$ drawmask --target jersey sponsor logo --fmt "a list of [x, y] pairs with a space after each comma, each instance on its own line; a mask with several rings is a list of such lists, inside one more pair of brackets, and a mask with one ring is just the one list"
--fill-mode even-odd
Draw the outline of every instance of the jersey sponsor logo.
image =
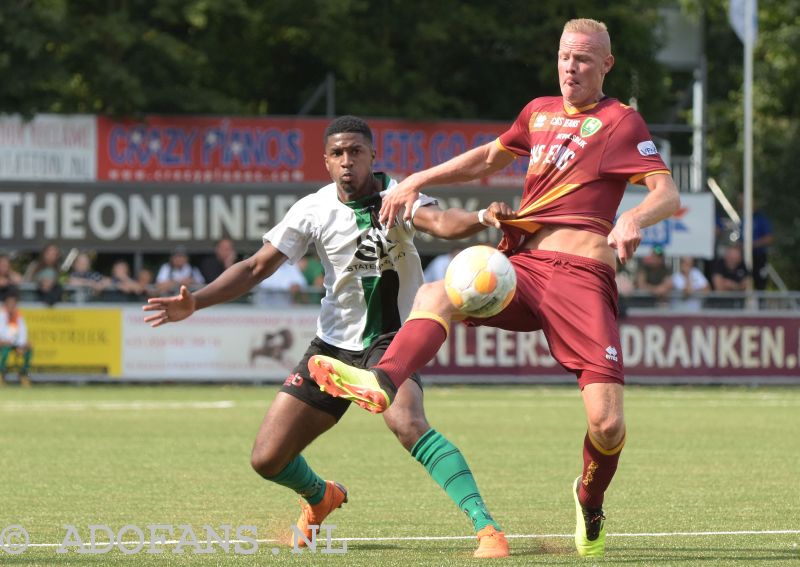
[[609, 360], [614, 362], [618, 362], [618, 352], [616, 348], [612, 346], [608, 346], [605, 350], [606, 353], [605, 358]]
[[357, 249], [354, 255], [356, 259], [366, 262], [374, 262], [389, 255], [389, 253], [397, 244], [388, 238], [383, 231], [371, 227], [366, 233], [359, 235], [356, 245]]
[[387, 269], [393, 269], [396, 261], [405, 256], [405, 252], [392, 253], [398, 243], [388, 238], [384, 231], [373, 227], [369, 229], [358, 237], [356, 244], [356, 251], [350, 265], [344, 270], [345, 272], [362, 271], [382, 272]]
[[637, 145], [637, 149], [639, 153], [643, 156], [648, 156], [657, 155], [658, 151], [656, 146], [653, 141], [650, 140], [641, 142]]
[[546, 144], [539, 144], [532, 147], [528, 173], [532, 173], [541, 168], [542, 172], [547, 166], [552, 166], [562, 172], [576, 156], [576, 153], [563, 144], [553, 144], [548, 147]]
[[562, 140], [566, 139], [571, 141], [578, 145], [579, 147], [584, 148], [587, 143], [584, 139], [577, 135], [573, 133], [567, 132], [561, 132], [555, 136], [555, 140]]
[[585, 119], [580, 129], [580, 135], [584, 137], [589, 137], [596, 133], [602, 126], [602, 122], [598, 119], [594, 117], [590, 117]]
[[533, 128], [541, 128], [544, 126], [547, 119], [547, 114], [545, 113], [538, 113], [535, 118], [533, 124]]

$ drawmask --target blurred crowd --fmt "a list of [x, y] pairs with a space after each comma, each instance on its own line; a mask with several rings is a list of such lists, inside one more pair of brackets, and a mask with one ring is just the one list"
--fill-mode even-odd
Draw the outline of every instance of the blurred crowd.
[[[26, 301], [37, 301], [49, 306], [65, 301], [144, 302], [150, 297], [173, 294], [183, 285], [195, 289], [213, 281], [226, 269], [241, 258], [232, 239], [222, 239], [216, 243], [214, 250], [204, 254], [190, 254], [184, 246], [177, 246], [165, 261], [142, 265], [134, 272], [130, 258], [101, 256], [91, 251], [61, 250], [56, 244], [48, 244], [37, 254], [29, 255], [0, 252], [0, 302], [7, 295], [14, 295]], [[310, 254], [294, 265], [285, 262], [274, 275], [263, 282], [253, 295], [254, 301], [261, 305], [277, 305], [319, 302], [322, 296], [323, 267], [314, 254]], [[96, 269], [95, 264], [104, 266]]]
[[653, 246], [647, 255], [637, 260], [633, 266], [617, 266], [617, 283], [622, 306], [651, 307], [666, 307], [680, 311], [698, 311], [703, 308], [741, 308], [745, 306], [745, 293], [749, 290], [761, 291], [766, 290], [769, 282], [769, 249], [774, 241], [770, 220], [760, 208], [756, 207], [753, 216], [753, 259], [752, 270], [748, 270], [745, 263], [742, 243], [745, 225], [727, 220], [721, 215], [717, 215], [715, 257], [711, 262], [688, 256], [676, 258], [666, 257], [663, 247]]
[[[128, 257], [99, 256], [91, 251], [61, 250], [56, 244], [48, 244], [37, 255], [0, 254], [0, 302], [9, 292], [26, 301], [37, 301], [50, 306], [65, 300], [77, 301], [144, 302], [150, 297], [176, 293], [181, 285], [196, 289], [216, 279], [227, 268], [242, 258], [233, 241], [226, 238], [218, 241], [213, 250], [191, 255], [185, 247], [178, 245], [164, 262], [145, 263], [134, 271]], [[746, 227], [726, 220], [719, 214], [716, 222], [717, 240], [715, 260], [707, 261], [691, 257], [669, 257], [661, 246], [653, 246], [645, 256], [638, 257], [627, 265], [617, 267], [617, 282], [622, 307], [667, 307], [683, 311], [696, 311], [706, 307], [744, 307], [744, 294], [748, 289], [765, 290], [768, 283], [768, 251], [774, 240], [770, 220], [757, 206], [753, 218], [753, 271], [746, 270], [742, 249], [742, 235]], [[295, 265], [286, 262], [269, 278], [262, 283], [247, 300], [259, 305], [272, 306], [319, 303], [323, 295], [324, 269], [316, 254], [310, 253]], [[453, 248], [450, 252], [424, 260], [426, 282], [443, 279], [451, 259], [462, 248]]]

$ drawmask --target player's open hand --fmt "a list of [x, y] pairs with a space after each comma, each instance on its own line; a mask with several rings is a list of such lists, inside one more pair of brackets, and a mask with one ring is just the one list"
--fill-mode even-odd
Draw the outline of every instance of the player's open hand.
[[144, 322], [148, 323], [152, 327], [157, 327], [172, 322], [177, 322], [187, 318], [195, 311], [196, 307], [195, 299], [187, 287], [182, 285], [178, 295], [170, 297], [160, 297], [148, 299], [148, 303], [141, 308], [145, 311], [150, 311], [155, 313], [145, 317]]
[[503, 202], [492, 202], [486, 209], [484, 216], [484, 221], [490, 225], [500, 229], [501, 227], [501, 220], [513, 219], [517, 217], [517, 213], [507, 204]]
[[394, 227], [398, 215], [402, 212], [404, 221], [410, 221], [414, 202], [419, 198], [419, 188], [414, 181], [414, 175], [412, 174], [401, 182], [388, 195], [383, 198], [381, 209], [379, 215], [379, 221], [388, 228]]
[[623, 265], [632, 258], [641, 241], [641, 230], [630, 212], [624, 212], [618, 219], [612, 231], [608, 236], [608, 243], [612, 248], [616, 249], [620, 261]]

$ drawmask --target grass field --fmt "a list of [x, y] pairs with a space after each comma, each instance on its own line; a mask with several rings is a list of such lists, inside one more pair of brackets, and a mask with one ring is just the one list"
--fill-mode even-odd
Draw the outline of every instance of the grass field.
[[[0, 446], [2, 450], [0, 528], [17, 523], [27, 530], [32, 545], [22, 554], [0, 553], [1, 565], [323, 565], [358, 566], [479, 564], [470, 557], [475, 545], [468, 522], [416, 462], [405, 453], [380, 420], [354, 407], [340, 424], [305, 452], [308, 461], [321, 475], [341, 481], [350, 490], [350, 502], [330, 517], [337, 549], [347, 537], [347, 554], [295, 554], [272, 538], [284, 540], [299, 511], [295, 494], [260, 479], [249, 467], [249, 450], [257, 428], [276, 390], [272, 387], [92, 387], [38, 386], [25, 390], [10, 386], [0, 390]], [[429, 421], [463, 450], [490, 508], [512, 539], [512, 556], [501, 564], [592, 565], [800, 565], [800, 389], [628, 388], [626, 400], [629, 439], [607, 501], [608, 555], [600, 561], [583, 561], [574, 554], [570, 537], [574, 519], [569, 487], [579, 470], [584, 421], [578, 390], [570, 387], [429, 388], [426, 395]], [[85, 542], [94, 523], [118, 530], [129, 523], [145, 530], [152, 524], [190, 525], [200, 540], [205, 540], [204, 525], [257, 526], [260, 543], [254, 556], [227, 552], [197, 555], [189, 545], [178, 555], [168, 543], [163, 554], [148, 554], [149, 541], [141, 553], [128, 555], [116, 548], [105, 554], [56, 553], [72, 525]]]

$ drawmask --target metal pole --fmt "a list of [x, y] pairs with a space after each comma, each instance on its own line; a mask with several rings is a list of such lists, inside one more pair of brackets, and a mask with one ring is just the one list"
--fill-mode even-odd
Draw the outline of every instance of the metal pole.
[[704, 116], [703, 84], [700, 77], [701, 73], [699, 69], [695, 71], [695, 80], [693, 86], [693, 105], [692, 122], [694, 130], [692, 140], [691, 180], [689, 191], [694, 192], [698, 192], [702, 190], [703, 171], [704, 129], [703, 130]]
[[753, 262], [752, 238], [753, 232], [753, 81], [753, 52], [755, 32], [754, 25], [755, 21], [755, 2], [749, 0], [745, 1], [745, 28], [744, 59], [744, 194], [743, 228], [745, 265], [752, 274]]
[[326, 116], [329, 118], [333, 118], [335, 114], [335, 77], [333, 73], [328, 73], [326, 76]]

